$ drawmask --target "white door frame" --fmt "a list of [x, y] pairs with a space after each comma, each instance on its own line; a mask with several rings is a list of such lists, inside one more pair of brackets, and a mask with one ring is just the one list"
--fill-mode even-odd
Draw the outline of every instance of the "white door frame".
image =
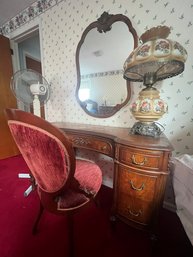
[[35, 32], [38, 30], [39, 30], [40, 51], [40, 56], [42, 68], [42, 75], [44, 75], [43, 63], [42, 60], [43, 55], [42, 38], [41, 19], [42, 18], [38, 17], [33, 21], [31, 21], [28, 25], [28, 23], [22, 26], [11, 33], [10, 34], [9, 36], [11, 48], [13, 49], [12, 61], [13, 67], [13, 72], [15, 72], [20, 69], [19, 57], [18, 44], [19, 43], [28, 38]]
[[[43, 55], [42, 38], [41, 19], [42, 18], [38, 17], [36, 19], [22, 26], [9, 34], [10, 44], [12, 51], [13, 49], [12, 59], [13, 73], [21, 69], [19, 60], [19, 56], [18, 43], [19, 43], [28, 38], [34, 33], [38, 30], [39, 30], [39, 34], [40, 50], [40, 60], [41, 60]], [[19, 102], [18, 103], [18, 108], [23, 110], [26, 109], [26, 108], [23, 103]], [[42, 76], [44, 73], [43, 65], [42, 61], [41, 61], [42, 69]], [[46, 109], [45, 107], [45, 111], [46, 113]]]

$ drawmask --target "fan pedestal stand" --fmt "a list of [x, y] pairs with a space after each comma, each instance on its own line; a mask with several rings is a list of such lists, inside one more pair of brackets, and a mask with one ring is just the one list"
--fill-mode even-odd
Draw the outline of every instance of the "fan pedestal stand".
[[33, 110], [34, 114], [40, 117], [41, 117], [40, 104], [39, 98], [38, 95], [34, 95], [33, 106]]

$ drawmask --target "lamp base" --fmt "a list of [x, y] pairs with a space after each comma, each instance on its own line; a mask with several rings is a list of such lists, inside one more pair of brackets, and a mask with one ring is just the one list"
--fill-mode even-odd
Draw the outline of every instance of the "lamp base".
[[154, 122], [150, 123], [136, 122], [131, 129], [130, 133], [133, 134], [148, 136], [155, 137], [161, 136], [159, 135], [163, 132], [162, 131]]

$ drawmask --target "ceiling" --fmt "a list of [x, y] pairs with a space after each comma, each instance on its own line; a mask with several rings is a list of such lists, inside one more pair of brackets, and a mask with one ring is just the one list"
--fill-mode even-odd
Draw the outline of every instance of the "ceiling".
[[33, 3], [37, 1], [34, 0], [0, 0], [0, 27], [6, 22], [18, 14], [23, 10], [29, 6]]

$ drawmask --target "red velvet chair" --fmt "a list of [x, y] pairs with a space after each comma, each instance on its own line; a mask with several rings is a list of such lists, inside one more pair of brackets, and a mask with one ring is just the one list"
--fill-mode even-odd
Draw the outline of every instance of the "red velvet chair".
[[97, 194], [102, 184], [102, 174], [100, 168], [95, 163], [85, 160], [80, 160], [76, 159], [73, 147], [68, 138], [64, 133], [48, 122], [30, 113], [15, 109], [5, 109], [9, 127], [14, 139], [36, 182], [37, 186], [37, 190], [40, 200], [40, 209], [33, 228], [33, 233], [37, 232], [37, 227], [42, 213], [44, 209], [56, 214], [67, 214], [68, 219], [69, 246], [70, 256], [73, 256], [73, 233], [72, 214], [87, 205]]

